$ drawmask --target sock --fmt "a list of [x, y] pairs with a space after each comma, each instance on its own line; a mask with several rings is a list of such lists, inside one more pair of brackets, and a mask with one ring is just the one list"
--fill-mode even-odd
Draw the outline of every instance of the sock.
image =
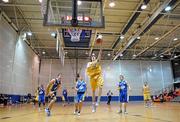
[[100, 98], [102, 98], [98, 96], [97, 103], [100, 103]]
[[39, 109], [41, 107], [41, 103], [39, 101]]

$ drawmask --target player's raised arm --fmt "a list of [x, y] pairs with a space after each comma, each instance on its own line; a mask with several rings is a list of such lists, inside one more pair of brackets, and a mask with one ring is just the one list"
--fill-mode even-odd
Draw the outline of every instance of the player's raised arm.
[[98, 61], [102, 60], [101, 59], [102, 53], [102, 48], [101, 48], [98, 55], [97, 60]]

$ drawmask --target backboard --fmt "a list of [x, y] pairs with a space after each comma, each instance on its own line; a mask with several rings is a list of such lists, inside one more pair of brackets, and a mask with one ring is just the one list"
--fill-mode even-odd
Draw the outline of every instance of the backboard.
[[105, 28], [102, 4], [102, 0], [81, 0], [79, 3], [78, 0], [47, 0], [46, 6], [44, 6], [45, 10], [43, 14], [44, 14], [44, 20], [43, 25], [46, 26], [63, 27], [61, 28], [70, 27], [74, 27], [100, 28]]

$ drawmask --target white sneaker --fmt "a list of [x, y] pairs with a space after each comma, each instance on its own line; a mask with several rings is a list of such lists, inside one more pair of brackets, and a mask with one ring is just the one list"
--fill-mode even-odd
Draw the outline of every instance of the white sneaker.
[[99, 102], [96, 102], [96, 106], [99, 106]]
[[50, 110], [46, 108], [45, 111], [47, 115], [48, 116], [52, 115], [51, 114]]
[[128, 114], [128, 112], [126, 111], [124, 111], [124, 114]]
[[74, 111], [74, 115], [77, 115], [77, 111]]
[[95, 113], [96, 111], [96, 105], [93, 104], [92, 107], [92, 113]]
[[77, 115], [80, 116], [80, 112], [77, 112]]

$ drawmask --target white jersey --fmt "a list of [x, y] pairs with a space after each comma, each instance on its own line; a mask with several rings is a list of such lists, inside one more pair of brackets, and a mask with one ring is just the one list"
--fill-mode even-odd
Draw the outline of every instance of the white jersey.
[[68, 31], [71, 36], [71, 41], [74, 42], [79, 42], [80, 41], [80, 37], [82, 30], [72, 30], [71, 32], [69, 28]]

